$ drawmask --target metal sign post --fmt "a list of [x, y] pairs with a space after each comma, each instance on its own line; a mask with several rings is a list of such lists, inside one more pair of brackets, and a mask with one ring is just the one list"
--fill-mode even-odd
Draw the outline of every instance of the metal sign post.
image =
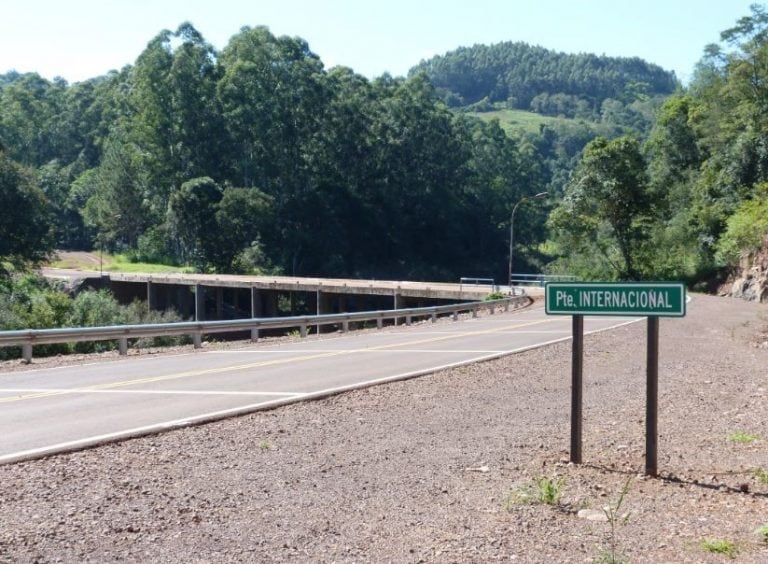
[[575, 464], [582, 464], [582, 422], [583, 418], [582, 414], [583, 366], [583, 316], [579, 315], [574, 315], [572, 319], [572, 332], [573, 336], [572, 353], [572, 375], [571, 398], [571, 440], [570, 461]]
[[678, 282], [637, 283], [546, 283], [545, 292], [545, 308], [548, 315], [572, 315], [573, 323], [571, 409], [571, 445], [570, 461], [577, 464], [582, 463], [582, 433], [583, 363], [583, 315], [604, 316], [644, 316], [648, 318], [647, 339], [646, 432], [645, 475], [656, 476], [658, 472], [658, 367], [659, 345], [659, 317], [681, 317], [685, 316], [686, 298], [685, 284]]
[[659, 317], [648, 317], [647, 322], [647, 374], [646, 397], [646, 447], [645, 474], [651, 476], [657, 476], [658, 472], [657, 467], [658, 456], [657, 452], [658, 438], [658, 368], [659, 346]]

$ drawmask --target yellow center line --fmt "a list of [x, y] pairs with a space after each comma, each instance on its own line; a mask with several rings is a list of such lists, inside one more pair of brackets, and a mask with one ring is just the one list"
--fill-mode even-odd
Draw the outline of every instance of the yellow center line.
[[391, 349], [404, 346], [411, 346], [442, 341], [470, 336], [477, 336], [502, 332], [512, 329], [516, 329], [559, 320], [558, 317], [478, 331], [469, 331], [447, 335], [442, 335], [404, 343], [396, 343], [359, 349], [352, 349], [344, 351], [334, 351], [288, 358], [271, 360], [217, 368], [187, 371], [155, 376], [121, 381], [77, 388], [72, 390], [61, 390], [37, 393], [4, 398], [0, 398], [0, 403], [6, 403], [74, 393], [83, 393], [158, 382], [197, 376], [201, 376], [268, 367], [351, 354]]

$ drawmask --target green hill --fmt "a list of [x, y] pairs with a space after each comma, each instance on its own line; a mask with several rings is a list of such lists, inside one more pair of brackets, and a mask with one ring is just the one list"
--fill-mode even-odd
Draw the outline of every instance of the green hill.
[[555, 116], [562, 114], [571, 117], [586, 117], [590, 114], [599, 115], [605, 102], [611, 100], [627, 105], [638, 100], [667, 96], [673, 93], [680, 84], [673, 73], [638, 58], [627, 58], [600, 56], [592, 54], [567, 54], [520, 42], [504, 42], [499, 44], [464, 47], [421, 62], [410, 70], [411, 76], [423, 71], [451, 107], [466, 107], [478, 103], [503, 103], [509, 108], [528, 110]]

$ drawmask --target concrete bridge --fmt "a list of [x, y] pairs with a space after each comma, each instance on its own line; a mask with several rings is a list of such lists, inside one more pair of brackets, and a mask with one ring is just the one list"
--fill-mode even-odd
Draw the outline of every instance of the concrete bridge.
[[494, 289], [491, 285], [459, 284], [423, 282], [311, 278], [276, 276], [181, 274], [106, 273], [52, 269], [44, 269], [43, 274], [50, 278], [80, 279], [82, 287], [108, 288], [121, 303], [129, 303], [137, 299], [146, 300], [150, 308], [161, 310], [173, 308], [182, 316], [200, 321], [242, 318], [275, 317], [282, 315], [309, 314], [322, 314], [432, 306], [449, 302], [481, 300]]

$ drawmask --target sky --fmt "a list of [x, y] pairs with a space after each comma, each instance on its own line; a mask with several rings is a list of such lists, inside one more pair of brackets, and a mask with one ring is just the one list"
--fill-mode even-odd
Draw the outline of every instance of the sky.
[[0, 0], [0, 71], [36, 72], [49, 80], [58, 75], [71, 83], [98, 76], [134, 63], [149, 41], [164, 29], [175, 30], [183, 21], [189, 21], [219, 51], [244, 26], [267, 25], [273, 34], [303, 37], [328, 68], [342, 64], [371, 79], [387, 72], [395, 76], [406, 75], [409, 69], [420, 61], [459, 47], [508, 41], [522, 41], [558, 51], [628, 57], [637, 56], [674, 72], [685, 83], [691, 76], [706, 44], [718, 41], [720, 32], [734, 25], [737, 19], [750, 13], [749, 6], [754, 0], [529, 0], [320, 0]]

